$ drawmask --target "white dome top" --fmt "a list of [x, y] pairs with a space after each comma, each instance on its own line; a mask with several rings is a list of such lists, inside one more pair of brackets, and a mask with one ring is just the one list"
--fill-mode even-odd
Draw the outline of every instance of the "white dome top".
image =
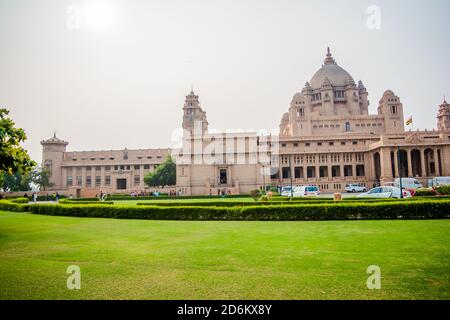
[[330, 82], [332, 86], [342, 87], [346, 86], [350, 82], [354, 82], [352, 76], [345, 70], [339, 66], [337, 64], [330, 53], [330, 49], [328, 47], [328, 52], [324, 64], [321, 69], [318, 70], [311, 80], [310, 84], [313, 90], [320, 89], [324, 83], [327, 78]]

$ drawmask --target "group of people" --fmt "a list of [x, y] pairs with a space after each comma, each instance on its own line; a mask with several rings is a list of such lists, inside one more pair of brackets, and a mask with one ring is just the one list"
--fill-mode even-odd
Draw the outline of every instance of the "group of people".
[[[162, 194], [158, 191], [145, 192], [143, 191], [134, 191], [130, 193], [131, 198], [132, 197], [157, 197], [161, 195]], [[168, 196], [179, 196], [183, 195], [181, 191], [172, 189], [168, 192]]]
[[[53, 201], [58, 202], [60, 198], [60, 196], [58, 192], [55, 192], [54, 194], [50, 196], [47, 193], [45, 196], [45, 200], [43, 201]], [[35, 203], [38, 201], [38, 194], [34, 192], [31, 196], [31, 201]], [[26, 192], [23, 197], [26, 198], [30, 198]]]
[[[220, 196], [224, 197], [228, 195], [231, 195], [231, 190], [229, 189], [217, 189], [217, 196], [219, 196], [220, 198]], [[213, 189], [208, 190], [210, 191], [210, 196], [213, 196]]]

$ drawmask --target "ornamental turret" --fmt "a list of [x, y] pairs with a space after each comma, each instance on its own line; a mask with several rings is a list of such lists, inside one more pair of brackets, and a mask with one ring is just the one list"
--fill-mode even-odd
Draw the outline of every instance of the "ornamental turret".
[[186, 96], [185, 104], [183, 108], [183, 129], [189, 132], [190, 135], [201, 135], [205, 134], [208, 130], [208, 123], [205, 110], [204, 112], [200, 106], [199, 97], [193, 92], [195, 91], [191, 90], [190, 94]]
[[450, 131], [450, 105], [445, 99], [441, 105], [440, 105], [437, 117], [438, 123], [437, 123], [439, 132], [440, 131]]

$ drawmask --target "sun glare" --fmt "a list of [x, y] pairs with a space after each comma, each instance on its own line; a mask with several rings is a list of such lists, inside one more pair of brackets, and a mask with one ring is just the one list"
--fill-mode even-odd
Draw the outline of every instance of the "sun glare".
[[84, 17], [86, 23], [90, 28], [101, 31], [106, 29], [112, 26], [116, 19], [117, 14], [116, 10], [113, 5], [109, 2], [105, 1], [101, 1], [91, 0], [86, 3], [83, 9]]

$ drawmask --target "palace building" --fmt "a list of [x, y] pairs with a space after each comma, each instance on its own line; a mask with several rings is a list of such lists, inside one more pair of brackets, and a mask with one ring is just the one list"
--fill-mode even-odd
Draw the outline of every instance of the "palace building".
[[376, 114], [369, 114], [369, 94], [362, 81], [355, 82], [354, 78], [337, 63], [328, 49], [324, 63], [302, 90], [294, 95], [288, 111], [282, 117], [278, 134], [238, 133], [212, 133], [208, 131], [208, 123], [205, 110], [201, 107], [198, 96], [192, 91], [186, 98], [183, 110], [183, 126], [184, 132], [181, 149], [100, 151], [90, 152], [66, 152], [67, 143], [55, 137], [43, 142], [43, 165], [51, 172], [55, 190], [73, 190], [73, 194], [80, 194], [82, 189], [103, 190], [107, 192], [127, 192], [144, 189], [143, 176], [163, 162], [167, 155], [172, 154], [177, 164], [177, 189], [181, 194], [192, 195], [216, 194], [225, 191], [234, 194], [241, 194], [270, 185], [316, 185], [324, 192], [342, 191], [348, 183], [357, 183], [370, 188], [375, 185], [393, 182], [396, 177], [417, 177], [425, 186], [434, 176], [450, 176], [450, 105], [445, 100], [439, 108], [437, 118], [437, 129], [422, 131], [406, 131], [402, 101], [392, 90], [387, 90], [380, 99]]

